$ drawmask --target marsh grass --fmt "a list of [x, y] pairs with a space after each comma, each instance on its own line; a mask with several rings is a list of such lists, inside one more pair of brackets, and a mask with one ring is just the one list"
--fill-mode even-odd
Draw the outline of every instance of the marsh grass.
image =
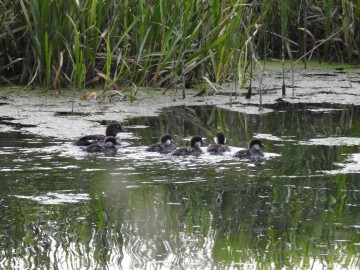
[[[30, 84], [50, 88], [68, 87], [80, 89], [96, 86], [100, 83], [105, 91], [114, 88], [120, 91], [127, 87], [140, 87], [145, 86], [179, 88], [184, 89], [203, 82], [223, 83], [229, 81], [238, 81], [240, 87], [244, 87], [249, 81], [253, 66], [262, 58], [298, 59], [306, 54], [305, 61], [316, 56], [319, 60], [351, 62], [359, 62], [360, 38], [359, 20], [360, 6], [359, 1], [330, 0], [319, 2], [280, 0], [247, 2], [243, 0], [219, 1], [166, 1], [156, 0], [124, 1], [112, 0], [108, 1], [88, 0], [83, 1], [20, 0], [15, 2], [9, 1], [0, 1], [0, 84]], [[339, 31], [339, 35], [333, 36], [335, 31]]]

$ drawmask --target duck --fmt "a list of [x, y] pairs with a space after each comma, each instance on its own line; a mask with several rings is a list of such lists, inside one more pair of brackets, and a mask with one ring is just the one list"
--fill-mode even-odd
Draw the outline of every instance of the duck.
[[206, 151], [211, 154], [213, 155], [217, 155], [222, 154], [225, 152], [229, 152], [230, 150], [230, 148], [229, 147], [225, 145], [225, 141], [226, 141], [224, 133], [221, 131], [217, 131], [219, 132], [216, 132], [214, 140], [215, 142], [215, 144], [211, 144], [207, 147]]
[[235, 153], [233, 156], [237, 158], [244, 159], [248, 159], [255, 163], [256, 165], [260, 165], [261, 159], [262, 161], [262, 157], [264, 157], [264, 153], [259, 149], [264, 148], [265, 148], [265, 146], [260, 139], [254, 138], [248, 142], [248, 148], [245, 150], [241, 150]]
[[[88, 146], [95, 143], [102, 142], [103, 142], [106, 136], [109, 136], [116, 137], [119, 132], [126, 132], [127, 130], [123, 128], [119, 122], [112, 122], [106, 126], [105, 135], [98, 134], [96, 135], [91, 135], [83, 136], [73, 143], [78, 146]], [[119, 138], [118, 140], [121, 142]]]
[[85, 149], [84, 147], [84, 151], [93, 153], [98, 152], [104, 152], [108, 154], [115, 154], [117, 151], [119, 145], [121, 145], [121, 141], [120, 139], [113, 136], [106, 136], [103, 142], [96, 142], [90, 145], [88, 145]]
[[190, 156], [188, 155], [194, 156], [198, 156], [203, 153], [199, 146], [203, 145], [203, 142], [202, 137], [201, 137], [197, 135], [195, 136], [193, 136], [190, 140], [190, 146], [186, 147], [181, 147], [172, 152], [171, 155], [176, 156]]
[[145, 151], [152, 152], [156, 152], [164, 154], [168, 154], [174, 151], [176, 148], [174, 144], [172, 144], [173, 141], [171, 135], [167, 134], [165, 134], [160, 137], [160, 142], [155, 144], [153, 144], [147, 147]]

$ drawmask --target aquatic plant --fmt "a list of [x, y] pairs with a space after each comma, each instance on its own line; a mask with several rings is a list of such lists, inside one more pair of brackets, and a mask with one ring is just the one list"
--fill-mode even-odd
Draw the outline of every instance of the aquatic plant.
[[241, 88], [249, 81], [252, 68], [260, 58], [288, 58], [297, 59], [306, 54], [304, 61], [315, 56], [320, 60], [353, 62], [359, 60], [360, 31], [359, 26], [360, 1], [330, 0], [310, 3], [306, 1], [297, 2], [285, 0], [279, 1], [253, 1], [249, 2], [242, 0], [220, 1], [162, 1], [158, 0], [144, 1], [109, 1], [87, 0], [81, 1], [19, 0], [14, 3], [8, 0], [0, 2], [0, 65], [0, 84], [29, 84], [51, 88], [70, 87], [81, 89], [102, 83], [105, 91], [112, 88], [119, 90], [124, 86], [156, 86], [178, 88], [184, 88], [203, 81], [221, 83], [228, 81], [238, 81]]

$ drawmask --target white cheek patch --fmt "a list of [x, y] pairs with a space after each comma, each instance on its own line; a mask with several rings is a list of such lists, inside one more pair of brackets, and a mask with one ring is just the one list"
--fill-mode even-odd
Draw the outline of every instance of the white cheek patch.
[[252, 148], [256, 150], [259, 150], [260, 148], [259, 144], [254, 144]]
[[165, 141], [165, 145], [171, 145], [171, 140], [169, 139]]
[[215, 144], [218, 144], [218, 138], [216, 137], [214, 137], [214, 140]]
[[201, 142], [196, 142], [195, 145], [195, 147], [200, 147], [201, 146]]

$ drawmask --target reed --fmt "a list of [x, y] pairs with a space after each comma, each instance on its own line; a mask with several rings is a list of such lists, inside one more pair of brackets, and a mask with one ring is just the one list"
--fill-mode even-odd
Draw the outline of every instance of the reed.
[[[286, 44], [287, 42], [286, 37], [288, 37], [288, 27], [289, 23], [288, 23], [290, 15], [290, 2], [287, 0], [281, 0], [280, 3], [281, 26], [281, 50], [282, 70], [282, 95], [286, 95], [285, 74], [285, 50]], [[291, 52], [292, 51], [288, 50], [288, 54], [290, 58], [292, 57]]]
[[[135, 86], [177, 87], [184, 88], [203, 81], [205, 76], [208, 81], [219, 83], [238, 80], [240, 86], [244, 86], [249, 80], [250, 68], [260, 58], [280, 58], [283, 51], [285, 58], [300, 58], [308, 51], [299, 49], [299, 43], [310, 51], [316, 47], [308, 57], [315, 55], [327, 61], [336, 61], [359, 62], [359, 31], [360, 1], [330, 0], [310, 3], [285, 0], [279, 2], [274, 0], [250, 2], [243, 0], [218, 1], [154, 0], [127, 1], [111, 0], [107, 1], [91, 0], [80, 1], [20, 0], [14, 3], [10, 1], [0, 1], [0, 59], [0, 64], [7, 67], [0, 70], [0, 83], [13, 84], [31, 84], [36, 86], [53, 87], [70, 86], [80, 89], [95, 86], [100, 82], [105, 89], [117, 86]], [[325, 39], [324, 46], [315, 47]], [[340, 33], [334, 37], [334, 33], [341, 29]]]
[[[328, 0], [323, 2], [325, 2], [325, 24], [324, 35], [324, 39], [327, 39], [331, 32], [331, 24], [333, 13], [331, 12], [333, 7], [333, 0]], [[325, 60], [329, 52], [329, 42], [326, 42], [324, 45], [324, 58]]]

